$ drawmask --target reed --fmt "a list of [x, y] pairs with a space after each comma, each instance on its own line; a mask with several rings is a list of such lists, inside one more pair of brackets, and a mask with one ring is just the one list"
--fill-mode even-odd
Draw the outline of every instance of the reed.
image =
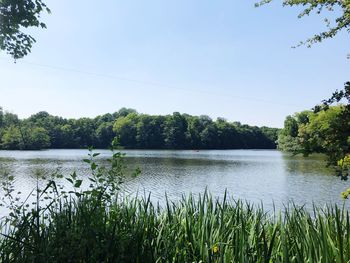
[[[65, 179], [72, 183], [73, 191], [60, 190], [52, 178], [44, 189], [35, 189], [36, 199], [31, 208], [23, 203], [10, 202], [8, 208], [13, 212], [0, 223], [0, 262], [31, 262], [35, 263], [50, 262], [170, 262], [255, 262], [350, 262], [350, 214], [344, 207], [328, 206], [323, 210], [314, 206], [311, 212], [302, 207], [291, 204], [280, 211], [265, 211], [262, 205], [256, 206], [246, 201], [229, 199], [226, 194], [220, 199], [213, 198], [207, 191], [198, 196], [189, 195], [176, 202], [167, 199], [163, 208], [151, 202], [151, 198], [118, 198], [119, 186], [122, 181], [123, 167], [120, 154], [114, 154], [109, 166], [101, 167], [93, 160], [98, 154], [89, 153], [89, 159], [84, 160], [91, 168], [91, 174], [88, 178], [92, 185], [86, 190], [80, 190], [83, 181], [74, 173]], [[16, 200], [12, 195], [14, 190], [10, 183], [3, 186], [10, 200]]]
[[220, 200], [214, 199], [206, 191], [203, 195], [195, 198], [191, 195], [175, 203], [168, 201], [164, 208], [157, 207], [148, 199], [115, 200], [107, 206], [83, 198], [60, 201], [59, 205], [46, 216], [39, 217], [23, 215], [14, 226], [2, 230], [3, 236], [0, 240], [0, 262], [204, 262], [350, 262], [350, 231], [349, 212], [336, 206], [330, 206], [323, 210], [314, 207], [313, 213], [293, 206], [276, 215], [266, 212], [259, 206], [255, 207], [249, 202]]

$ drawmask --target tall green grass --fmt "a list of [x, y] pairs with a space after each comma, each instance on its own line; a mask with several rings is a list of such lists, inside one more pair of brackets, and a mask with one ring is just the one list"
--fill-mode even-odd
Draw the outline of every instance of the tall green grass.
[[[142, 199], [123, 199], [118, 197], [119, 187], [122, 182], [124, 166], [121, 153], [114, 153], [107, 167], [101, 166], [93, 160], [99, 154], [90, 152], [89, 158], [84, 160], [92, 169], [86, 180], [90, 183], [88, 189], [82, 190], [83, 180], [75, 172], [66, 178], [59, 174], [50, 178], [46, 186], [42, 189], [38, 186], [33, 191], [35, 198], [31, 205], [26, 204], [27, 200], [21, 201], [14, 195], [13, 176], [8, 176], [8, 182], [3, 182], [4, 198], [8, 199], [5, 205], [10, 212], [8, 217], [0, 223], [0, 262], [31, 262], [35, 263], [52, 262], [77, 262], [81, 263], [96, 262], [210, 262], [326, 262], [350, 262], [350, 214], [344, 207], [329, 206], [322, 210], [315, 207], [312, 212], [293, 205], [277, 213], [264, 210], [262, 206], [254, 206], [248, 202], [231, 200], [225, 195], [221, 200], [213, 198], [206, 190], [203, 195], [194, 197], [190, 195], [175, 203], [167, 199], [165, 206], [161, 208], [150, 201], [150, 197]], [[70, 182], [72, 187], [68, 190], [61, 188], [55, 177]]]
[[169, 201], [163, 209], [152, 204], [149, 199], [117, 200], [107, 206], [98, 204], [93, 200], [81, 198], [77, 200], [72, 199], [50, 211], [47, 217], [24, 216], [13, 226], [6, 231], [0, 240], [0, 262], [168, 262], [350, 262], [350, 227], [349, 212], [334, 206], [321, 211], [315, 207], [312, 214], [301, 208], [293, 207], [276, 215], [266, 212], [260, 207], [255, 207], [247, 202], [237, 201], [216, 200], [206, 193], [202, 196], [195, 198], [191, 195], [175, 204]]

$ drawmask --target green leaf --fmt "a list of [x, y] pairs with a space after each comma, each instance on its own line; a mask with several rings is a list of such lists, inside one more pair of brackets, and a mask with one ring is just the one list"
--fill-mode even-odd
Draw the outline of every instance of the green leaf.
[[66, 180], [67, 180], [71, 183], [73, 184], [73, 180], [70, 178], [66, 178]]
[[97, 166], [97, 164], [95, 163], [91, 163], [91, 168], [92, 170], [96, 170]]
[[79, 188], [81, 186], [82, 182], [82, 180], [77, 180], [74, 185], [75, 188]]
[[76, 179], [77, 175], [75, 171], [71, 174], [71, 177], [74, 179]]

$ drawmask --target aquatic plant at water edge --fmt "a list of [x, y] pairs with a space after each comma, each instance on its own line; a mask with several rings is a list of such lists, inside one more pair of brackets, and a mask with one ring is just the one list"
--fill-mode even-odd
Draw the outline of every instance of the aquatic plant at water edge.
[[198, 196], [190, 195], [176, 202], [167, 199], [164, 208], [152, 203], [150, 197], [128, 199], [118, 194], [119, 183], [123, 175], [122, 155], [117, 154], [112, 157], [111, 165], [103, 167], [93, 160], [98, 156], [92, 152], [85, 161], [92, 171], [89, 177], [92, 186], [84, 190], [81, 178], [73, 174], [63, 179], [72, 182], [73, 190], [64, 192], [57, 191], [62, 197], [53, 199], [53, 203], [43, 205], [38, 211], [37, 205], [32, 210], [22, 211], [15, 221], [10, 217], [8, 223], [12, 223], [12, 227], [2, 228], [0, 242], [0, 262], [348, 262], [350, 258], [350, 215], [346, 209], [335, 206], [329, 206], [322, 210], [315, 207], [311, 213], [305, 209], [292, 204], [281, 211], [266, 211], [260, 206], [254, 206], [248, 202], [231, 200], [226, 193], [222, 199], [213, 198], [207, 191]]

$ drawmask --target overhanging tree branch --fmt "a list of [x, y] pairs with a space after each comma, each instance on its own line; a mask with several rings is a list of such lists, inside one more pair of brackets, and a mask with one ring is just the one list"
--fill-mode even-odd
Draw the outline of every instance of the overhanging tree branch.
[[36, 41], [32, 36], [24, 32], [24, 29], [32, 27], [46, 28], [46, 24], [40, 21], [40, 15], [44, 12], [50, 13], [50, 10], [42, 0], [0, 0], [0, 49], [5, 51], [15, 59], [18, 59], [23, 57], [30, 53], [32, 46]]
[[[337, 9], [341, 10], [340, 11], [340, 15], [338, 17], [331, 19], [325, 19], [327, 29], [311, 37], [304, 41], [302, 41], [296, 46], [306, 45], [309, 47], [316, 43], [322, 42], [324, 39], [332, 38], [342, 30], [346, 30], [350, 33], [350, 0], [285, 0], [282, 2], [283, 6], [302, 6], [303, 8], [302, 12], [297, 16], [300, 18], [308, 16], [313, 12], [317, 14], [321, 14], [325, 11], [333, 12]], [[274, 0], [263, 0], [255, 4], [256, 7], [258, 7], [272, 2]]]

